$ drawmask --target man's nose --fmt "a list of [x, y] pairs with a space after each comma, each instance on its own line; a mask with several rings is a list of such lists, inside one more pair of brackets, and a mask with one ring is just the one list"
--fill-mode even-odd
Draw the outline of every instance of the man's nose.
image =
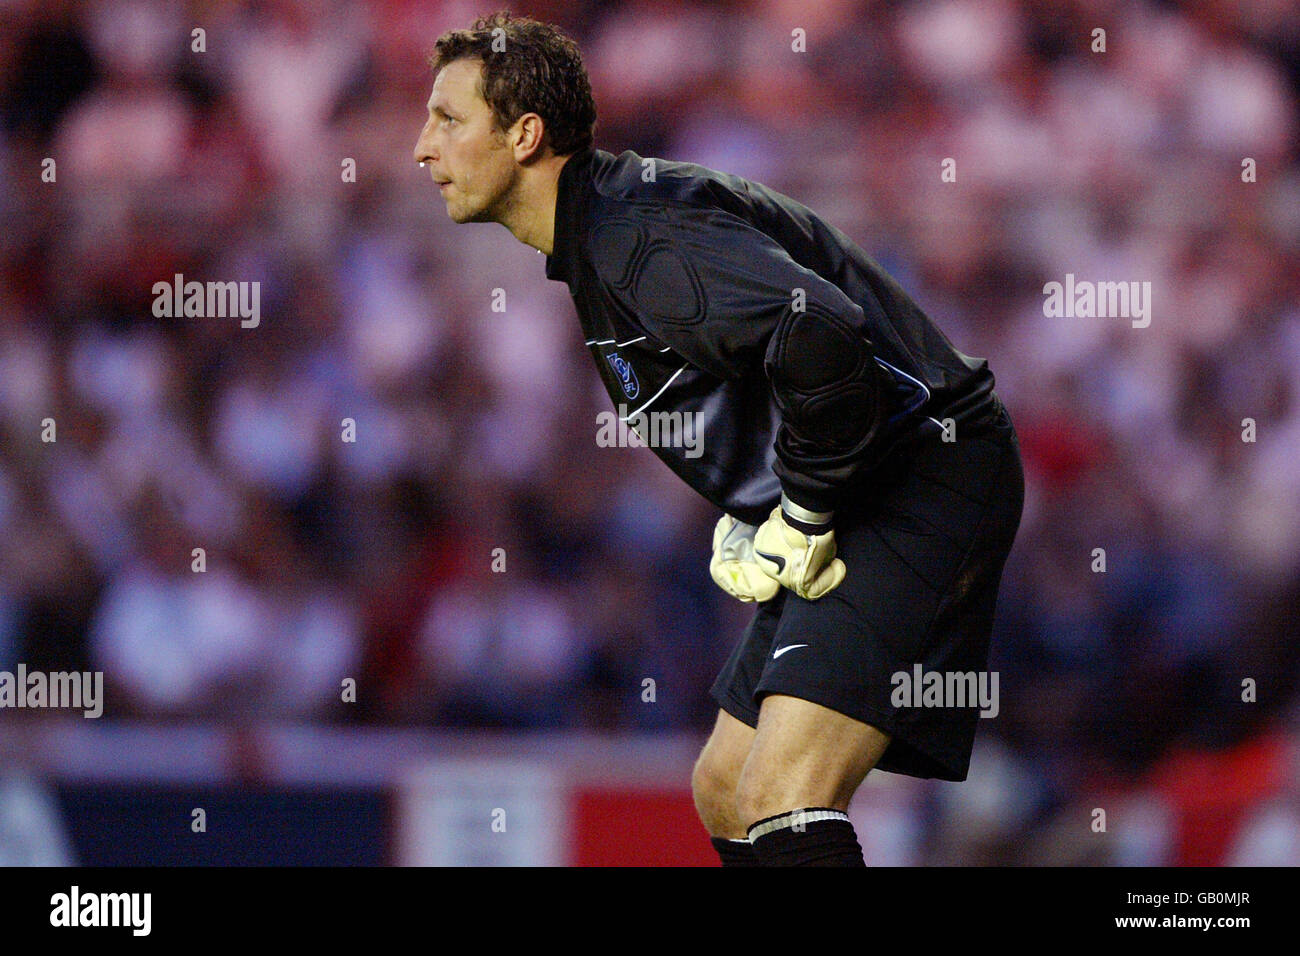
[[417, 163], [421, 163], [425, 161], [434, 159], [432, 139], [427, 128], [421, 132], [413, 152], [414, 158]]

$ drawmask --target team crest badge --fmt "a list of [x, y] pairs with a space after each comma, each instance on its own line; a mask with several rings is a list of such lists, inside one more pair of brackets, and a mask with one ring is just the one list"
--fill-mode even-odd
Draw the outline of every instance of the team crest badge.
[[639, 393], [639, 383], [630, 363], [623, 359], [616, 352], [605, 356], [610, 364], [621, 383], [625, 396], [629, 399], [635, 399]]

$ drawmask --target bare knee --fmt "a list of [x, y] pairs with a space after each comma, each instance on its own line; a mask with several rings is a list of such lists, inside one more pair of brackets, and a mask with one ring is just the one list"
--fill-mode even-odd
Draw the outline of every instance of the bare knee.
[[793, 810], [814, 807], [832, 808], [847, 811], [855, 787], [847, 782], [828, 779], [820, 774], [801, 772], [802, 768], [795, 765], [785, 765], [769, 759], [756, 759], [746, 765], [736, 784], [735, 803], [738, 822], [746, 830], [757, 821]]
[[743, 838], [746, 834], [745, 828], [739, 824], [736, 806], [736, 777], [721, 771], [715, 764], [709, 763], [707, 751], [696, 761], [691, 780], [694, 800], [698, 815], [710, 835], [731, 838]]
[[728, 714], [720, 711], [717, 724], [695, 765], [692, 774], [692, 791], [697, 812], [705, 827], [712, 836], [740, 839], [746, 837], [746, 831], [737, 814], [736, 796], [737, 784], [753, 739], [754, 730]]
[[890, 736], [877, 729], [810, 702], [782, 695], [768, 695], [763, 702], [756, 736], [736, 786], [736, 804], [739, 823], [746, 828], [765, 818], [803, 808], [822, 807], [845, 811], [860, 783], [888, 746]]

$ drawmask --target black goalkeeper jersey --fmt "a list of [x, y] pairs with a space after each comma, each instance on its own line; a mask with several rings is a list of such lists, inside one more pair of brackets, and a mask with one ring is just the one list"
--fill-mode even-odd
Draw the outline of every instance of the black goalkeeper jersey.
[[693, 412], [701, 429], [696, 449], [660, 440], [651, 449], [679, 476], [714, 505], [751, 525], [763, 522], [784, 492], [796, 504], [815, 512], [832, 512], [844, 494], [905, 436], [941, 431], [947, 418], [956, 426], [992, 411], [994, 378], [986, 360], [965, 355], [957, 349], [891, 277], [844, 234], [805, 206], [763, 185], [698, 165], [588, 149], [569, 157], [559, 175], [553, 251], [546, 261], [546, 277], [568, 284], [593, 359], [621, 417], [634, 424], [655, 413]]

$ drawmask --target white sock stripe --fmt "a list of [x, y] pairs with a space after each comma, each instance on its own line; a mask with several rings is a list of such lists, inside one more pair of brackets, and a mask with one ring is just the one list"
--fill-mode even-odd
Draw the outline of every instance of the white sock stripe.
[[797, 823], [806, 824], [826, 820], [849, 820], [847, 814], [840, 811], [816, 809], [811, 811], [805, 809], [790, 812], [755, 825], [749, 832], [749, 838], [751, 842], [762, 836], [780, 829], [793, 827]]

